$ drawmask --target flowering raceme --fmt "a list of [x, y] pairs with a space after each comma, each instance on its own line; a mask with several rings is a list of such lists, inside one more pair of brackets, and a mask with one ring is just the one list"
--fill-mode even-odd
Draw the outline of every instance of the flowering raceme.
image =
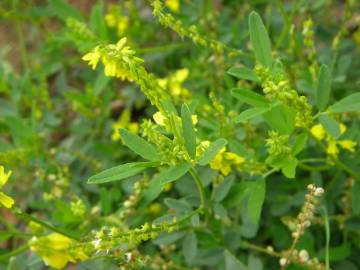
[[[14, 201], [11, 197], [0, 191], [0, 205], [6, 208], [10, 208], [13, 206], [14, 202]], [[6, 174], [3, 166], [0, 166], [0, 190], [2, 189], [2, 188], [7, 182], [12, 173], [12, 171], [8, 171]]]
[[79, 248], [72, 248], [77, 242], [61, 234], [57, 233], [53, 233], [46, 236], [40, 237], [34, 237], [29, 241], [29, 245], [32, 251], [39, 255], [42, 258], [46, 265], [48, 265], [56, 269], [62, 269], [70, 262], [74, 263], [79, 260], [82, 261], [86, 260], [88, 258], [86, 254]]
[[[336, 156], [339, 154], [339, 150], [338, 145], [342, 148], [351, 152], [355, 152], [356, 143], [355, 141], [346, 139], [347, 140], [336, 140], [332, 135], [328, 134], [324, 128], [321, 124], [317, 124], [312, 127], [310, 131], [313, 136], [319, 141], [324, 140], [328, 141], [327, 142], [327, 147], [326, 151], [328, 155]], [[344, 134], [346, 130], [346, 126], [342, 123], [339, 124], [340, 134]]]

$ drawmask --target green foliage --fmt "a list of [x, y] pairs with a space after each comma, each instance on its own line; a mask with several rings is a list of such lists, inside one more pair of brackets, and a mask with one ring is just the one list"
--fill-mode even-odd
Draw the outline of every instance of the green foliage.
[[360, 58], [359, 1], [209, 1], [205, 0], [73, 1], [64, 0], [30, 1], [5, 0], [0, 3], [1, 26], [0, 80], [0, 269], [194, 269], [257, 270], [294, 269], [339, 270], [360, 269], [360, 209], [359, 92]]

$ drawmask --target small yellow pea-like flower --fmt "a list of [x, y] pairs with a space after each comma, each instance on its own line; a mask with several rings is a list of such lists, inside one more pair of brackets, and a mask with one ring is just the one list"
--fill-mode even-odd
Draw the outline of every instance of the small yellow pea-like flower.
[[101, 55], [99, 46], [96, 46], [92, 51], [86, 54], [82, 57], [82, 60], [90, 62], [88, 63], [94, 71], [100, 59]]
[[135, 122], [131, 122], [131, 114], [129, 110], [124, 110], [117, 121], [112, 124], [113, 133], [112, 133], [111, 137], [112, 141], [116, 141], [120, 140], [120, 136], [119, 131], [120, 128], [125, 128], [129, 130], [129, 131], [133, 133], [137, 133], [139, 129], [139, 124]]
[[349, 140], [342, 140], [338, 142], [341, 147], [351, 152], [355, 152], [355, 148], [357, 144], [355, 141]]
[[30, 249], [41, 257], [45, 264], [50, 266], [56, 269], [62, 269], [70, 262], [74, 263], [78, 260], [82, 261], [87, 259], [88, 257], [84, 252], [79, 249], [70, 249], [77, 242], [61, 234], [57, 233], [53, 233], [43, 237], [33, 237], [29, 242]]
[[326, 131], [325, 130], [321, 124], [317, 124], [313, 126], [310, 131], [313, 136], [318, 140], [320, 140], [324, 139], [325, 135], [326, 135]]
[[[10, 208], [13, 206], [14, 202], [13, 198], [0, 191], [0, 205], [6, 208]], [[8, 171], [6, 174], [3, 166], [0, 166], [0, 190], [2, 189], [2, 188], [7, 182], [12, 173], [12, 171]]]
[[230, 152], [226, 152], [226, 148], [224, 146], [217, 154], [210, 163], [210, 167], [215, 170], [219, 171], [225, 176], [226, 176], [232, 171], [231, 166], [238, 166], [245, 162], [245, 158], [242, 157], [234, 153]]
[[165, 3], [165, 4], [170, 10], [174, 12], [178, 12], [180, 8], [180, 1], [178, 0], [166, 0]]
[[326, 150], [327, 154], [335, 156], [337, 156], [339, 152], [339, 150], [337, 146], [337, 144], [335, 140], [330, 140], [328, 143], [328, 145]]

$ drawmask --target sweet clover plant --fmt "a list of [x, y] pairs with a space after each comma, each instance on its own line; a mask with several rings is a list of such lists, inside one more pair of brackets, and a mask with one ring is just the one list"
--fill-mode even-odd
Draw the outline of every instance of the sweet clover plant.
[[355, 1], [234, 1], [186, 0], [67, 1], [63, 0], [31, 1], [5, 0], [0, 5], [1, 26], [0, 55], [0, 269], [216, 269], [235, 270], [292, 269], [345, 270], [360, 269], [360, 194], [359, 117], [360, 109], [359, 74], [360, 30], [359, 3]]

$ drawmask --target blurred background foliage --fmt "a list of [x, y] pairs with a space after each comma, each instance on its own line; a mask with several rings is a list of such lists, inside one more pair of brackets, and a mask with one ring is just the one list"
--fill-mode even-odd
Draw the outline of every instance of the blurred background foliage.
[[[260, 140], [266, 133], [266, 129], [255, 129], [252, 124], [235, 125], [231, 118], [244, 105], [233, 99], [228, 90], [236, 86], [247, 86], [249, 82], [237, 80], [225, 72], [232, 66], [253, 66], [255, 60], [251, 52], [247, 16], [253, 9], [260, 13], [269, 32], [274, 54], [280, 59], [291, 80], [300, 93], [313, 97], [315, 83], [311, 69], [313, 58], [331, 67], [333, 79], [332, 101], [358, 91], [360, 82], [360, 13], [358, 1], [301, 0], [297, 1], [268, 0], [199, 0], [165, 1], [167, 10], [187, 26], [196, 25], [201, 35], [218, 40], [231, 47], [242, 50], [241, 56], [222, 53], [197, 45], [160, 25], [152, 15], [151, 7], [146, 0], [112, 1], [59, 0], [39, 1], [2, 0], [0, 6], [0, 164], [13, 172], [11, 183], [6, 189], [16, 200], [17, 205], [24, 210], [78, 235], [100, 228], [105, 224], [117, 224], [117, 214], [124, 211], [124, 203], [134, 191], [134, 183], [139, 177], [97, 186], [85, 183], [88, 177], [104, 169], [137, 159], [123, 144], [115, 131], [119, 128], [137, 130], [143, 119], [152, 117], [155, 112], [136, 85], [104, 76], [102, 66], [93, 71], [80, 58], [98, 43], [114, 43], [126, 35], [129, 44], [145, 62], [146, 69], [168, 84], [178, 105], [185, 101], [198, 101], [198, 135], [204, 139], [217, 137], [219, 131], [224, 138], [231, 137], [250, 145], [259, 152], [243, 152], [244, 155], [261, 155], [265, 150], [264, 141]], [[233, 185], [225, 200], [214, 201], [213, 210], [216, 218], [208, 220], [205, 227], [192, 232], [180, 231], [140, 246], [140, 253], [151, 254], [185, 267], [158, 269], [225, 269], [223, 249], [233, 251], [249, 270], [280, 269], [278, 260], [241, 246], [240, 238], [252, 241], [264, 247], [270, 245], [279, 250], [289, 247], [292, 239], [287, 226], [287, 217], [296, 215], [302, 204], [308, 183], [314, 182], [324, 187], [326, 204], [331, 222], [331, 264], [333, 269], [342, 270], [360, 269], [360, 202], [353, 197], [360, 197], [360, 188], [344, 173], [330, 166], [325, 172], [304, 167], [294, 180], [288, 180], [279, 174], [272, 175], [260, 224], [255, 226], [242, 213], [241, 185]], [[181, 198], [186, 204], [191, 202], [196, 192], [190, 179], [186, 176], [171, 186], [153, 203], [136, 202], [136, 209], [126, 208], [126, 224], [131, 227], [138, 226], [167, 212], [170, 198]], [[323, 261], [325, 236], [321, 217], [318, 223], [305, 233], [298, 245]], [[9, 267], [5, 260], [0, 269], [42, 269], [43, 265], [36, 255], [20, 254]], [[28, 230], [29, 225], [4, 209], [0, 209], [1, 231]], [[0, 233], [0, 254], [16, 249], [24, 240]], [[114, 260], [93, 260], [78, 265], [76, 269], [117, 269]], [[359, 113], [342, 117], [352, 138], [359, 143]], [[304, 40], [303, 25], [311, 17], [313, 22], [314, 48]], [[354, 154], [342, 154], [345, 162], [359, 172], [359, 151]], [[307, 157], [320, 158], [322, 153], [313, 142], [302, 155]], [[205, 169], [200, 172], [207, 185], [216, 177], [213, 170]], [[292, 266], [288, 269], [304, 269], [299, 266]], [[312, 57], [312, 49], [317, 51]]]

